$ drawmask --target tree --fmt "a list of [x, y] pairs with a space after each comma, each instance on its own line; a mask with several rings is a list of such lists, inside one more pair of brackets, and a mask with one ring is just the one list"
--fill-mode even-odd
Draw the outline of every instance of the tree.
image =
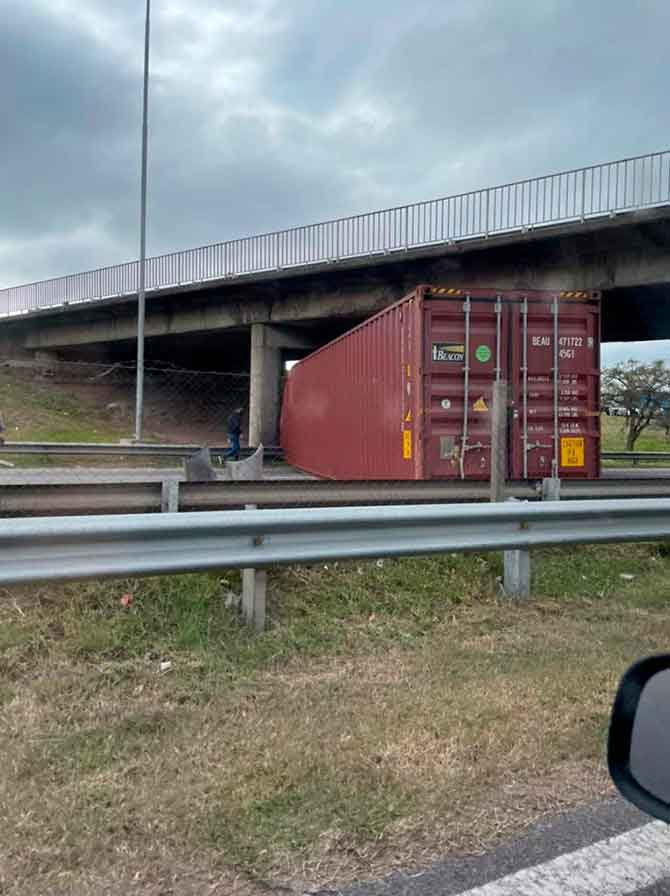
[[670, 440], [670, 400], [667, 405], [662, 407], [658, 416], [654, 421], [654, 426], [664, 429], [665, 437]]
[[663, 361], [657, 361], [649, 364], [637, 363], [631, 360], [623, 364], [604, 370], [602, 374], [601, 391], [604, 403], [624, 408], [627, 412], [627, 426], [626, 451], [632, 451], [640, 434], [655, 421], [667, 415], [670, 408], [670, 370]]

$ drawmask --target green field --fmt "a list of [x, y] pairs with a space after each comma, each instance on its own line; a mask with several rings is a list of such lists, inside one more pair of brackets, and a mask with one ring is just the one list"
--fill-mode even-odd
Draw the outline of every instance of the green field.
[[[626, 441], [627, 423], [626, 418], [601, 415], [602, 451], [626, 451]], [[656, 426], [651, 426], [640, 435], [635, 444], [634, 451], [666, 452], [670, 453], [670, 441], [666, 436], [664, 430]], [[644, 463], [645, 468], [661, 467], [668, 466], [667, 461]], [[604, 466], [629, 466], [629, 462], [613, 461], [604, 461]]]

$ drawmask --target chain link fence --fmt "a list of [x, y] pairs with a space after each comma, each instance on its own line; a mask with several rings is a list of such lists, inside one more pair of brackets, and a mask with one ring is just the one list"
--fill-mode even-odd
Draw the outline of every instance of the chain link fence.
[[[3, 442], [129, 444], [134, 432], [136, 370], [134, 364], [118, 363], [106, 364], [42, 360], [44, 361], [0, 361], [0, 416], [4, 423]], [[188, 370], [151, 361], [145, 368], [143, 442], [166, 445], [223, 446], [227, 445], [227, 420], [234, 410], [242, 408], [242, 447], [247, 445], [250, 377], [248, 372], [221, 372]], [[6, 445], [0, 455], [0, 484], [94, 482], [123, 482], [183, 474], [183, 460], [180, 456], [131, 455], [98, 456], [66, 454], [10, 454]], [[214, 458], [216, 469], [222, 463]]]

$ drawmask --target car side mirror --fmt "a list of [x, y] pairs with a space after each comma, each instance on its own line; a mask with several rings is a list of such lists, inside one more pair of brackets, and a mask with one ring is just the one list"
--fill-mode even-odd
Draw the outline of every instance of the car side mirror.
[[625, 674], [619, 686], [612, 712], [608, 742], [608, 764], [611, 778], [623, 796], [643, 811], [666, 822], [670, 822], [670, 653], [646, 658], [634, 664]]

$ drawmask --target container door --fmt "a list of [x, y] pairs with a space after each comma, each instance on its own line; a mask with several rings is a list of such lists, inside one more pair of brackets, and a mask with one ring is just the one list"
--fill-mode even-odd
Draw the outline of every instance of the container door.
[[490, 436], [492, 387], [507, 351], [507, 327], [503, 324], [508, 310], [493, 296], [489, 299], [434, 299], [425, 301], [424, 358], [424, 453], [426, 478], [471, 479], [490, 479]]
[[600, 328], [598, 306], [589, 303], [556, 300], [524, 301], [512, 306], [512, 332], [511, 375], [513, 387], [514, 407], [510, 447], [512, 479], [539, 479], [557, 474], [560, 478], [596, 478], [599, 474], [599, 342]]

